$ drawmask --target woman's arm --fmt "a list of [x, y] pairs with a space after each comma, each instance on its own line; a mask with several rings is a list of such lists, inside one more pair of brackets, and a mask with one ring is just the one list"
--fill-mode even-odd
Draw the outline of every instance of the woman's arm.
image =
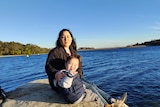
[[64, 52], [62, 48], [56, 48], [52, 49], [49, 53], [46, 61], [45, 70], [48, 76], [49, 83], [51, 87], [53, 90], [57, 90], [53, 83], [53, 81], [55, 78], [56, 73], [60, 70], [63, 69], [65, 69], [65, 63], [64, 65], [65, 61]]
[[65, 69], [65, 59], [63, 58], [66, 58], [62, 55], [64, 55], [64, 52], [62, 48], [55, 48], [51, 50], [48, 55], [46, 62], [45, 68], [47, 75], [53, 78], [55, 78], [55, 74], [58, 73], [56, 72], [62, 69]]
[[56, 75], [57, 70], [55, 66], [56, 62], [56, 55], [54, 51], [50, 51], [47, 58], [45, 68], [46, 72], [49, 77], [55, 78], [55, 73]]

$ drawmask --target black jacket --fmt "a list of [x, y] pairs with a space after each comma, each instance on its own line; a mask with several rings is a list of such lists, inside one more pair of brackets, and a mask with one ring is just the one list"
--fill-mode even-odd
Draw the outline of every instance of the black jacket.
[[[49, 83], [51, 86], [51, 88], [57, 91], [57, 89], [58, 88], [54, 87], [53, 83], [53, 79], [55, 79], [55, 75], [57, 71], [64, 69], [65, 69], [65, 61], [68, 59], [66, 58], [70, 55], [68, 55], [63, 47], [57, 47], [55, 48], [54, 48], [49, 52], [46, 63], [45, 68], [47, 75], [48, 75]], [[82, 78], [83, 74], [82, 64], [81, 62], [78, 70], [77, 70]], [[77, 54], [77, 51], [76, 51], [72, 49], [70, 49], [71, 53], [71, 55], [73, 55]]]

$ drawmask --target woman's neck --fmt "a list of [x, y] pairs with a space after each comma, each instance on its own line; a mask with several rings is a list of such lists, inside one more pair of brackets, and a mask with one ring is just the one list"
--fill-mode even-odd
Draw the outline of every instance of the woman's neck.
[[64, 47], [65, 50], [68, 55], [69, 53], [69, 57], [71, 55], [71, 51], [70, 51], [69, 47]]

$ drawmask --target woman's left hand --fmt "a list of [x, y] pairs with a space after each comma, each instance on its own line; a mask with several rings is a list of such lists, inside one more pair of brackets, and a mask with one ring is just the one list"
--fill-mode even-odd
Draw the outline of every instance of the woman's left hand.
[[60, 71], [56, 73], [55, 78], [58, 82], [59, 81], [65, 76], [65, 73]]

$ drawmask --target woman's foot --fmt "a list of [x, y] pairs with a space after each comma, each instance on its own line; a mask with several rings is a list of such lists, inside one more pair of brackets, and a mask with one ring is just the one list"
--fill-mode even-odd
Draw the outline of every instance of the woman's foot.
[[122, 98], [117, 100], [113, 103], [110, 105], [108, 104], [104, 106], [106, 107], [129, 107], [129, 106], [125, 104], [125, 102], [127, 99], [127, 93], [124, 93]]

